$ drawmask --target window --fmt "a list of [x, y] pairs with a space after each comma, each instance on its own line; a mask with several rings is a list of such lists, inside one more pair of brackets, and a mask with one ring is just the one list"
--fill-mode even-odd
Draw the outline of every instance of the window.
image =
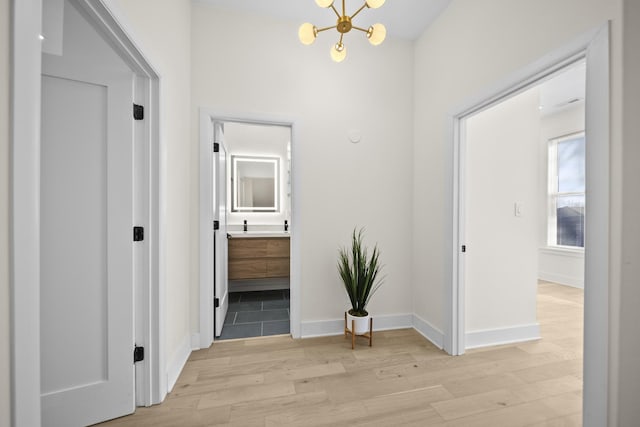
[[548, 242], [549, 246], [554, 246], [576, 248], [584, 248], [585, 200], [585, 136], [583, 132], [565, 137], [551, 140], [549, 144], [549, 199]]

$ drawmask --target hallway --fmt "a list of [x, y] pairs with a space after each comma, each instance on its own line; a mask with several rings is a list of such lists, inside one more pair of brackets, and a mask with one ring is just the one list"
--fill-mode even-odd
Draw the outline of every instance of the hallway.
[[449, 357], [412, 329], [375, 332], [372, 348], [367, 347], [365, 340], [359, 340], [354, 352], [343, 336], [298, 340], [280, 336], [215, 343], [210, 349], [197, 351], [192, 354], [173, 391], [162, 405], [138, 409], [134, 415], [105, 423], [100, 426], [209, 426], [220, 425], [245, 426], [319, 425], [380, 426], [540, 426], [547, 425], [580, 426], [582, 401], [582, 334], [583, 290], [541, 282], [538, 294], [538, 314], [544, 339], [538, 341], [473, 350], [460, 357]]

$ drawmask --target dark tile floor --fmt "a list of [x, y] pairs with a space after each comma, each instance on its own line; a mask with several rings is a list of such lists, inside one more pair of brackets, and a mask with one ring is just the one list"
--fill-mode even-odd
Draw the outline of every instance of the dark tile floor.
[[222, 340], [284, 334], [288, 334], [290, 330], [290, 294], [288, 289], [282, 290], [236, 292], [229, 293], [229, 306], [222, 332], [218, 339]]

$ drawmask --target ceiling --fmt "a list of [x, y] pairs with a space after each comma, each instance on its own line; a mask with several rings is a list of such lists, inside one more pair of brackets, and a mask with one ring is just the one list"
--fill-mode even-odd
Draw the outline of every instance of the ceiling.
[[[354, 21], [358, 20], [358, 25], [364, 27], [379, 22], [385, 25], [388, 36], [415, 41], [424, 31], [440, 14], [449, 4], [452, 0], [387, 0], [385, 4], [378, 9], [372, 9], [364, 10]], [[319, 27], [335, 25], [335, 15], [330, 9], [326, 10], [317, 6], [314, 0], [193, 0], [198, 2], [229, 10], [237, 10], [299, 22], [299, 23], [310, 22]], [[347, 14], [351, 15], [363, 4], [365, 0], [346, 0]], [[340, 2], [336, 0], [336, 7], [340, 12], [341, 6]]]
[[540, 86], [540, 110], [543, 115], [552, 114], [574, 105], [583, 104], [585, 100], [586, 84], [586, 61], [582, 60], [562, 71], [550, 79], [544, 82]]
[[[363, 10], [354, 21], [356, 25], [364, 27], [379, 22], [385, 25], [388, 36], [408, 40], [416, 40], [425, 30], [450, 4], [452, 0], [387, 0], [383, 6], [378, 9]], [[228, 10], [239, 11], [291, 21], [299, 24], [310, 22], [319, 27], [335, 25], [335, 14], [330, 10], [318, 7], [314, 0], [191, 0], [197, 2]], [[584, 102], [585, 80], [585, 62], [579, 62], [540, 85], [541, 111], [543, 115], [554, 113], [578, 102]], [[365, 0], [346, 0], [347, 14], [352, 14], [363, 4]], [[341, 4], [340, 0], [335, 0], [336, 9], [340, 10]]]

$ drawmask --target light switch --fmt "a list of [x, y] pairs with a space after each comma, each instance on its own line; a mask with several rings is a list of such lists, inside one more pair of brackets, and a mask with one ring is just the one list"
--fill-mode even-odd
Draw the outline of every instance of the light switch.
[[516, 202], [514, 205], [514, 215], [517, 217], [521, 217], [523, 213], [523, 204], [519, 202]]

